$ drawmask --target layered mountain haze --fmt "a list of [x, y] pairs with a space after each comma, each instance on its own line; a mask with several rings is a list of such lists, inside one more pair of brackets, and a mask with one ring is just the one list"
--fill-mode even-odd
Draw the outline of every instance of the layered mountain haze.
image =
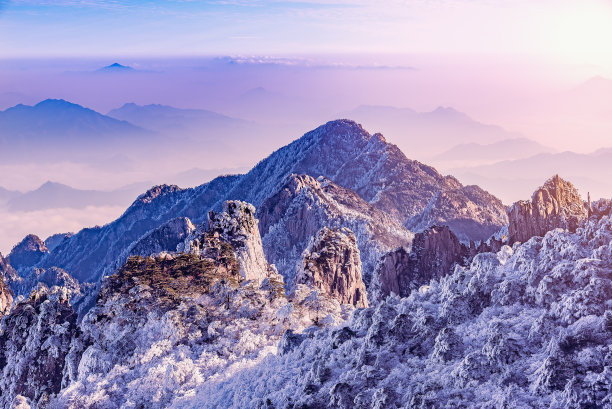
[[229, 117], [212, 111], [191, 109], [181, 109], [159, 104], [153, 104], [142, 106], [132, 103], [127, 103], [119, 108], [109, 111], [107, 115], [110, 117], [131, 123], [144, 128], [151, 129], [173, 136], [182, 135], [193, 135], [202, 134], [206, 135], [212, 132], [218, 132], [227, 131], [231, 129], [236, 129], [252, 127], [255, 125], [244, 120]]
[[[140, 144], [154, 137], [153, 133], [124, 121], [117, 120], [98, 113], [90, 109], [59, 99], [47, 99], [33, 106], [18, 105], [0, 112], [0, 127], [3, 131], [0, 135], [0, 154], [4, 161], [27, 160], [44, 160], [43, 154], [48, 156], [53, 153], [54, 159], [71, 159], [89, 150], [110, 152], [109, 147], [121, 145], [126, 146]], [[67, 145], [72, 147], [71, 151], [66, 149]]]
[[84, 208], [88, 206], [124, 206], [129, 205], [133, 198], [146, 185], [141, 183], [106, 192], [104, 191], [85, 190], [75, 189], [63, 184], [48, 181], [38, 188], [38, 189], [14, 196], [4, 204], [9, 211], [23, 211], [27, 212], [47, 209], [62, 208]]
[[542, 153], [530, 156], [522, 159], [508, 160], [486, 165], [455, 168], [449, 170], [452, 174], [469, 183], [473, 183], [483, 187], [499, 197], [507, 203], [515, 201], [526, 196], [546, 178], [553, 174], [558, 173], [573, 181], [584, 197], [590, 192], [593, 198], [607, 198], [611, 196], [612, 188], [612, 182], [609, 176], [612, 172], [612, 150], [603, 148], [589, 154], [580, 154], [572, 152], [548, 153]]
[[407, 108], [400, 108], [389, 106], [362, 106], [342, 114], [361, 123], [368, 128], [380, 130], [383, 134], [387, 135], [410, 157], [422, 160], [430, 159], [444, 152], [448, 147], [467, 143], [484, 144], [523, 137], [520, 133], [507, 131], [499, 126], [484, 124], [475, 120], [451, 107], [439, 107], [429, 112], [420, 112]]

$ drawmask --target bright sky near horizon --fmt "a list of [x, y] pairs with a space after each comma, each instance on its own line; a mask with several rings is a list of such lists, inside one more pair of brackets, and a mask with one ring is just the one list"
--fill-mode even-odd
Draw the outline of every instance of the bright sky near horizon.
[[372, 53], [404, 54], [408, 53], [514, 55], [536, 55], [566, 63], [612, 66], [612, 49], [608, 46], [612, 33], [612, 0], [569, 1], [565, 0], [390, 0], [378, 1], [356, 0], [303, 0], [285, 1], [263, 0], [31, 0], [0, 1], [0, 55], [5, 58], [18, 57], [136, 55], [162, 56], [227, 54]]

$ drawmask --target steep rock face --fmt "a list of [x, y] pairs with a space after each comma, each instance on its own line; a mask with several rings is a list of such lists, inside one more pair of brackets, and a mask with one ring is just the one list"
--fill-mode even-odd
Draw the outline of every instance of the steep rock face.
[[514, 203], [508, 213], [509, 221], [509, 235], [510, 243], [519, 242], [524, 242], [535, 236], [542, 236], [547, 232], [556, 228], [562, 228], [575, 232], [581, 221], [588, 217], [588, 213], [578, 192], [571, 183], [560, 178], [558, 174], [550, 179], [532, 195], [531, 201], [522, 201]]
[[32, 266], [39, 262], [49, 251], [44, 242], [36, 235], [30, 234], [14, 247], [8, 257], [10, 263], [14, 268], [18, 270]]
[[258, 226], [258, 221], [255, 217], [255, 208], [249, 203], [238, 201], [225, 201], [223, 205], [223, 211], [218, 213], [213, 211], [209, 212], [208, 219], [208, 232], [203, 235], [200, 240], [190, 241], [186, 250], [204, 255], [210, 252], [211, 238], [217, 239], [230, 245], [234, 250], [239, 266], [240, 275], [247, 280], [256, 280], [260, 281], [276, 273], [268, 263], [264, 254]]
[[[116, 221], [105, 226], [83, 230], [63, 242], [40, 263], [39, 267], [59, 266], [81, 281], [97, 281], [105, 274], [112, 274], [115, 270], [115, 261], [125, 250], [143, 235], [173, 218], [188, 217], [196, 224], [204, 222], [207, 210], [219, 210], [224, 200], [243, 200], [258, 206], [281, 189], [291, 173], [326, 177], [339, 185], [354, 191], [363, 199], [411, 228], [419, 224], [410, 220], [428, 210], [427, 216], [420, 219], [456, 226], [457, 234], [463, 239], [484, 240], [508, 222], [504, 208], [494, 197], [477, 188], [464, 187], [452, 177], [443, 177], [433, 168], [408, 159], [397, 147], [386, 142], [380, 134], [371, 135], [353, 121], [339, 120], [330, 122], [306, 134], [294, 142], [274, 152], [245, 175], [220, 177], [204, 185], [191, 189], [163, 186], [154, 188], [140, 198]], [[451, 198], [438, 204], [431, 199], [442, 193]], [[471, 221], [476, 221], [476, 229]]]
[[468, 248], [462, 244], [459, 240], [447, 226], [433, 226], [427, 230], [416, 234], [410, 251], [400, 248], [383, 256], [374, 274], [372, 285], [372, 293], [378, 299], [383, 299], [393, 293], [405, 298], [412, 291], [428, 283], [433, 279], [438, 279], [452, 273], [452, 269], [455, 264], [465, 264], [469, 255]]
[[336, 229], [344, 227], [351, 229], [355, 234], [360, 253], [365, 279], [369, 279], [378, 259], [386, 252], [399, 246], [409, 244], [413, 235], [397, 221], [384, 212], [366, 202], [354, 192], [338, 185], [323, 177], [316, 179], [307, 175], [291, 175], [281, 189], [275, 194], [264, 201], [258, 212], [264, 250], [269, 261], [277, 266], [288, 284], [292, 283], [299, 260], [309, 241], [320, 229], [326, 226]]
[[61, 287], [51, 292], [44, 286], [33, 292], [31, 298], [15, 306], [9, 315], [2, 320], [0, 335], [0, 369], [2, 373], [0, 380], [0, 406], [5, 408], [12, 407], [14, 401], [18, 395], [29, 399], [33, 407], [45, 407], [49, 399], [60, 391], [65, 359], [69, 349], [70, 343], [76, 332], [76, 316]]
[[205, 406], [231, 408], [251, 407], [416, 408], [607, 408], [610, 404], [610, 378], [612, 370], [612, 314], [608, 305], [612, 292], [612, 221], [609, 216], [588, 221], [574, 233], [557, 229], [512, 248], [505, 245], [499, 253], [478, 254], [467, 268], [458, 267], [449, 275], [433, 281], [426, 291], [416, 292], [405, 298], [391, 297], [375, 307], [357, 311], [343, 327], [295, 340], [286, 351], [219, 383], [207, 382], [192, 396], [178, 399], [173, 407], [185, 409]]
[[358, 308], [368, 307], [368, 303], [365, 285], [362, 279], [360, 255], [353, 232], [346, 228], [336, 230], [324, 227], [312, 239], [308, 247], [304, 252], [296, 276], [296, 284], [304, 284], [318, 289], [327, 295], [335, 299], [341, 304], [349, 304]]
[[7, 285], [6, 285], [1, 274], [0, 277], [0, 317], [7, 313], [12, 303], [13, 299], [11, 292]]

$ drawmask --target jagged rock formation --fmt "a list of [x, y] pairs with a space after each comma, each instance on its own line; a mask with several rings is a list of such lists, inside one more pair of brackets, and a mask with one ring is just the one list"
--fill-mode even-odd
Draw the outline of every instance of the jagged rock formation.
[[255, 217], [255, 208], [249, 203], [238, 201], [225, 201], [223, 205], [223, 211], [218, 213], [211, 211], [208, 216], [208, 231], [198, 239], [187, 241], [185, 250], [197, 254], [205, 255], [218, 247], [217, 241], [230, 245], [234, 250], [239, 267], [240, 275], [247, 280], [256, 280], [260, 281], [277, 273], [268, 263], [264, 254], [258, 226], [258, 221]]
[[39, 262], [43, 256], [49, 253], [49, 251], [44, 242], [36, 235], [30, 234], [24, 238], [21, 242], [14, 247], [8, 257], [10, 263], [14, 268], [18, 270], [33, 266]]
[[360, 309], [368, 306], [367, 294], [361, 273], [361, 264], [359, 252], [353, 232], [346, 228], [336, 230], [325, 227], [313, 237], [308, 247], [303, 253], [296, 277], [296, 284], [304, 284], [318, 289], [328, 296], [334, 298], [341, 304], [349, 304]]
[[27, 398], [33, 407], [45, 407], [52, 396], [60, 391], [65, 360], [70, 344], [76, 333], [76, 315], [69, 303], [64, 291], [59, 287], [52, 291], [41, 285], [27, 301], [17, 304], [9, 314], [2, 321], [0, 331], [0, 370], [3, 374], [0, 378], [0, 407], [6, 408], [13, 407], [13, 402]]
[[405, 298], [391, 297], [375, 307], [356, 311], [351, 320], [342, 327], [286, 342], [285, 354], [274, 356], [224, 381], [204, 383], [193, 396], [177, 399], [173, 407], [185, 409], [204, 406], [230, 408], [328, 407], [339, 408], [504, 408], [605, 408], [610, 406], [612, 362], [612, 316], [608, 301], [612, 295], [612, 222], [608, 215], [587, 221], [576, 233], [554, 230], [512, 248], [505, 246], [498, 254], [488, 253], [477, 255], [468, 268], [457, 267], [452, 274], [433, 281], [426, 291], [416, 292]]
[[517, 242], [524, 242], [535, 236], [542, 236], [547, 232], [556, 228], [562, 228], [574, 232], [582, 221], [588, 217], [588, 212], [578, 192], [571, 183], [560, 178], [559, 175], [555, 175], [533, 194], [531, 201], [522, 201], [514, 203], [508, 213], [509, 221], [509, 236], [510, 244]]
[[464, 265], [469, 257], [469, 249], [464, 245], [460, 241], [447, 226], [433, 226], [423, 232], [415, 235], [410, 252], [402, 247], [385, 255], [379, 262], [372, 281], [372, 293], [376, 299], [383, 299], [392, 293], [404, 297], [408, 296], [411, 292], [428, 283], [432, 280], [438, 280], [442, 277], [452, 273], [453, 266], [457, 264]]
[[361, 257], [364, 275], [367, 282], [378, 260], [384, 253], [401, 245], [408, 245], [414, 235], [387, 214], [363, 200], [359, 195], [349, 189], [344, 188], [323, 177], [316, 179], [307, 175], [291, 175], [281, 189], [275, 194], [263, 202], [257, 213], [259, 218], [264, 251], [270, 263], [275, 264], [287, 283], [291, 284], [295, 275], [297, 263], [311, 238], [325, 226], [336, 229], [344, 227], [351, 229], [355, 234]]
[[115, 262], [121, 254], [144, 234], [177, 217], [189, 217], [196, 225], [205, 221], [207, 211], [220, 209], [224, 200], [244, 200], [258, 207], [268, 198], [280, 191], [290, 174], [307, 174], [315, 177], [323, 176], [346, 188], [354, 191], [363, 199], [410, 228], [423, 225], [417, 219], [450, 225], [461, 239], [484, 240], [507, 223], [505, 209], [495, 197], [476, 187], [464, 187], [453, 177], [444, 177], [431, 167], [410, 160], [395, 146], [386, 142], [380, 134], [371, 135], [357, 124], [347, 119], [330, 122], [306, 134], [301, 138], [270, 155], [245, 175], [220, 177], [204, 185], [191, 189], [182, 189], [172, 186], [156, 187], [142, 196], [116, 221], [102, 227], [85, 229], [64, 241], [41, 261], [38, 267], [56, 266], [64, 269], [81, 281], [97, 282], [104, 274], [112, 274], [116, 267]]
[[[463, 187], [454, 177], [443, 177], [434, 168], [409, 159], [394, 145], [387, 143], [381, 134], [371, 135], [355, 122], [348, 120], [336, 120], [328, 123], [308, 133], [291, 144], [277, 151], [259, 164], [234, 186], [233, 193], [257, 206], [280, 189], [288, 175], [292, 173], [326, 177], [339, 185], [354, 191], [371, 204], [402, 222], [410, 229], [414, 229], [412, 219], [427, 211], [434, 223], [450, 225], [464, 239], [484, 240], [507, 223], [505, 208], [498, 199], [477, 187]], [[266, 180], [267, 186], [263, 190], [259, 184], [261, 180]], [[442, 198], [437, 201], [433, 200], [437, 194]], [[473, 225], [468, 220], [476, 221]]]
[[[0, 318], [7, 313], [10, 308], [13, 301], [13, 297], [10, 289], [5, 283], [2, 275], [0, 273]], [[0, 253], [0, 259], [2, 257]]]

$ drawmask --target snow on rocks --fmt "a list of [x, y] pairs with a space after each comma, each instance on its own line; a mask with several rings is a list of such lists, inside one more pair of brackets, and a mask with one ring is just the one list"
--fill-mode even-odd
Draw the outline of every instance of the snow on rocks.
[[612, 405], [612, 258], [612, 222], [609, 216], [586, 221], [575, 233], [557, 229], [511, 248], [505, 246], [497, 253], [478, 254], [468, 267], [456, 266], [452, 273], [431, 281], [427, 292], [414, 291], [404, 298], [391, 296], [375, 307], [355, 310], [350, 320], [339, 329], [323, 329], [306, 338], [288, 342], [283, 354], [269, 356], [260, 363], [223, 381], [202, 383], [194, 396], [176, 399], [171, 407], [184, 409], [204, 406], [230, 408], [254, 407], [265, 408], [331, 407], [336, 408], [490, 407], [603, 408]]

